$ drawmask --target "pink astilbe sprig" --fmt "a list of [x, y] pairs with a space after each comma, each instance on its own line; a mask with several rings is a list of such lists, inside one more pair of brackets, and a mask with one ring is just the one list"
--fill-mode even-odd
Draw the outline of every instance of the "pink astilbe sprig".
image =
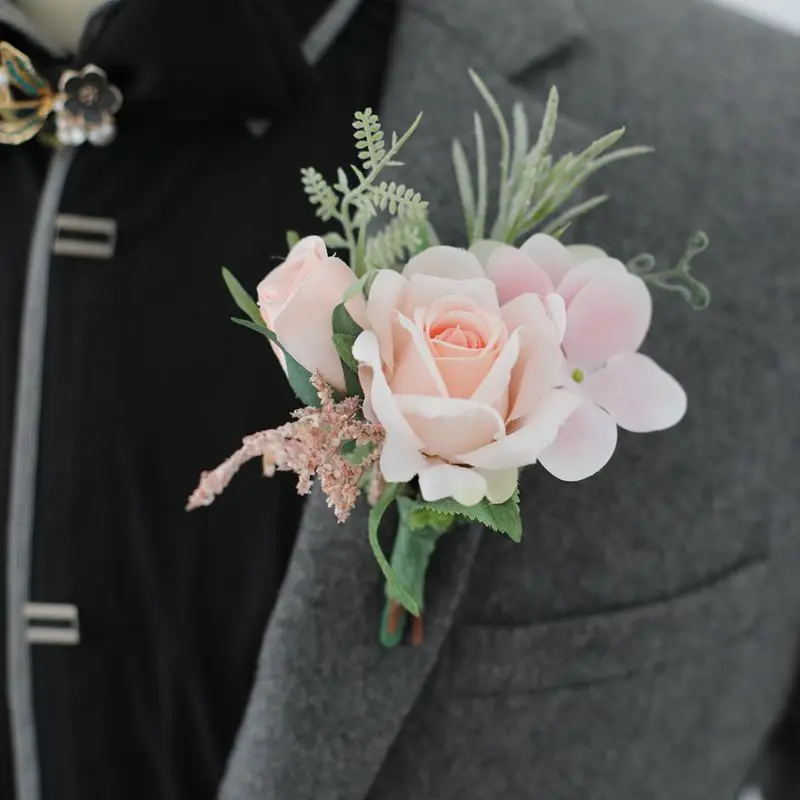
[[[362, 479], [377, 461], [380, 455], [384, 434], [383, 427], [364, 420], [360, 415], [362, 400], [358, 397], [349, 397], [337, 402], [330, 387], [318, 372], [310, 379], [321, 401], [321, 408], [306, 407], [292, 412], [294, 420], [278, 428], [259, 432], [244, 438], [242, 447], [212, 471], [202, 473], [199, 484], [188, 500], [187, 511], [209, 505], [221, 494], [242, 466], [253, 458], [262, 457], [264, 474], [270, 478], [276, 470], [296, 472], [298, 478], [297, 489], [300, 495], [309, 494], [314, 478], [319, 480], [321, 488], [340, 523], [347, 519], [361, 492], [359, 487]], [[342, 452], [342, 446], [349, 441], [360, 450], [370, 448], [356, 464]]]

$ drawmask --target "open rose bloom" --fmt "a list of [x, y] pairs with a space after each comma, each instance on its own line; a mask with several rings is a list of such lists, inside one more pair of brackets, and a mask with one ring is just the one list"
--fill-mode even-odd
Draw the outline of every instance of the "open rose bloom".
[[380, 272], [372, 284], [366, 309], [367, 326], [352, 350], [361, 366], [360, 378], [365, 394], [364, 415], [386, 429], [380, 467], [385, 481], [406, 482], [418, 476], [422, 496], [428, 501], [450, 497], [467, 506], [486, 498], [494, 504], [507, 500], [515, 491], [519, 468], [538, 462], [559, 479], [574, 481], [589, 477], [607, 463], [616, 446], [617, 426], [639, 432], [663, 429], [678, 422], [686, 410], [686, 397], [678, 382], [638, 351], [651, 321], [651, 296], [643, 281], [594, 247], [567, 248], [551, 237], [539, 234], [518, 249], [503, 245], [475, 248], [488, 255], [485, 266], [468, 250], [436, 246], [411, 259], [401, 274], [388, 270]]
[[[645, 283], [599, 249], [587, 246], [566, 247], [550, 236], [537, 233], [519, 248], [482, 241], [470, 251], [444, 246], [433, 247], [412, 258], [402, 272], [379, 270], [366, 298], [358, 293], [345, 304], [360, 333], [351, 346], [364, 396], [336, 402], [333, 391], [345, 392], [344, 368], [333, 339], [332, 314], [357, 277], [341, 259], [329, 256], [321, 237], [303, 238], [258, 287], [260, 315], [283, 347], [313, 378], [314, 386], [328, 386], [320, 413], [310, 407], [296, 415], [297, 422], [249, 439], [240, 452], [204, 478], [189, 506], [205, 505], [220, 492], [245, 460], [261, 454], [268, 474], [275, 468], [294, 470], [306, 492], [314, 476], [319, 476], [338, 517], [344, 520], [358, 497], [361, 478], [377, 458], [382, 482], [403, 484], [418, 478], [420, 493], [427, 502], [450, 498], [465, 506], [506, 502], [516, 490], [519, 468], [537, 463], [562, 480], [578, 482], [604, 467], [616, 447], [618, 426], [633, 432], [661, 430], [677, 423], [686, 411], [686, 395], [676, 380], [638, 351], [651, 322], [651, 298]], [[373, 446], [370, 458], [355, 467], [340, 447], [345, 440]], [[285, 370], [288, 365], [281, 349], [273, 347]]]

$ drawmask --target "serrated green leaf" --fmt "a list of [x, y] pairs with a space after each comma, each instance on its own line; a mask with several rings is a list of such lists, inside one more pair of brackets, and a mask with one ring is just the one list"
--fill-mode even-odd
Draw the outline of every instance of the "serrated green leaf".
[[492, 504], [484, 498], [481, 502], [473, 506], [464, 506], [450, 498], [432, 502], [420, 500], [420, 507], [442, 514], [455, 515], [482, 524], [486, 527], [509, 536], [515, 542], [521, 542], [523, 531], [519, 508], [519, 496], [517, 490], [510, 499], [500, 504]]
[[368, 522], [368, 539], [375, 558], [387, 582], [387, 592], [408, 611], [415, 616], [419, 615], [420, 610], [419, 605], [400, 581], [395, 571], [389, 563], [381, 548], [378, 536], [381, 521], [386, 511], [395, 500], [402, 484], [388, 484], [375, 506], [370, 510]]
[[263, 322], [260, 311], [256, 303], [242, 286], [231, 272], [223, 266], [222, 271], [222, 275], [229, 292], [237, 306], [252, 320], [259, 325]]
[[287, 247], [289, 251], [299, 242], [301, 237], [297, 231], [291, 230], [286, 231], [286, 237]]

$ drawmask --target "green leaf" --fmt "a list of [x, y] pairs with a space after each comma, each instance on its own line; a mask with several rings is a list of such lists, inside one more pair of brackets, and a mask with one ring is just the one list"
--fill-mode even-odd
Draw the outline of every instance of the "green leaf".
[[500, 139], [500, 190], [498, 202], [498, 220], [506, 217], [508, 207], [510, 186], [509, 175], [511, 160], [511, 140], [508, 125], [497, 101], [481, 78], [471, 69], [469, 72], [471, 79], [482, 96], [495, 121]]
[[230, 317], [231, 321], [237, 324], [259, 333], [265, 336], [272, 341], [276, 342], [277, 340], [274, 333], [270, 330], [262, 323], [256, 323], [252, 321], [234, 317]]
[[345, 248], [349, 247], [348, 243], [342, 235], [336, 232], [331, 232], [324, 234], [323, 239], [327, 247], [332, 248]]
[[468, 241], [472, 242], [474, 238], [474, 230], [476, 210], [476, 203], [471, 175], [466, 155], [463, 146], [459, 140], [455, 139], [452, 144], [452, 160], [466, 225]]
[[581, 216], [598, 207], [608, 200], [609, 195], [599, 195], [572, 207], [560, 215], [546, 226], [543, 231], [545, 234], [551, 234], [562, 229], [574, 221]]
[[[298, 362], [294, 358], [285, 348], [272, 330], [266, 327], [259, 315], [257, 322], [238, 318], [230, 318], [233, 322], [246, 328], [259, 332], [281, 349], [285, 358], [287, 379], [295, 395], [304, 406], [319, 407], [320, 403], [319, 397], [311, 382], [311, 373]], [[235, 286], [241, 287], [233, 276], [228, 273]], [[233, 290], [230, 283], [229, 288], [234, 295]]]
[[358, 364], [352, 355], [352, 348], [357, 336], [364, 330], [353, 319], [343, 303], [339, 303], [334, 309], [332, 316], [333, 342], [341, 361], [345, 378], [346, 392], [347, 396], [361, 396], [363, 392], [358, 377]]
[[475, 111], [474, 118], [474, 124], [476, 144], [477, 176], [477, 197], [474, 229], [472, 242], [484, 238], [488, 205], [488, 168], [485, 135], [481, 116]]
[[342, 363], [345, 368], [349, 368], [350, 371], [358, 373], [358, 363], [352, 354], [352, 348], [356, 338], [348, 334], [334, 334], [332, 338], [338, 354]]
[[228, 269], [224, 267], [222, 269], [222, 275], [226, 285], [235, 303], [247, 316], [257, 324], [263, 324], [263, 320], [257, 304]]
[[297, 231], [291, 230], [286, 231], [286, 236], [287, 248], [290, 250], [299, 242], [301, 237]]
[[287, 379], [295, 395], [304, 406], [319, 407], [320, 403], [319, 397], [311, 382], [311, 373], [301, 365], [294, 358], [283, 346], [273, 331], [266, 327], [263, 323], [232, 317], [232, 321], [241, 326], [260, 333], [281, 349], [285, 358]]
[[320, 400], [316, 390], [311, 383], [311, 373], [291, 356], [279, 342], [278, 343], [285, 355], [287, 377], [290, 385], [294, 393], [298, 399], [303, 405], [318, 408], [320, 407]]
[[340, 303], [334, 309], [332, 313], [332, 329], [335, 334], [346, 334], [356, 338], [363, 330], [359, 324], [354, 321], [344, 304]]
[[378, 537], [379, 527], [384, 514], [388, 508], [395, 500], [402, 484], [388, 484], [375, 506], [370, 510], [368, 524], [368, 539], [374, 555], [387, 582], [387, 592], [400, 603], [413, 615], [418, 616], [420, 611], [419, 605], [401, 583], [395, 571], [391, 566], [382, 551]]
[[481, 502], [473, 506], [464, 506], [450, 498], [432, 502], [419, 500], [420, 507], [441, 514], [458, 516], [482, 524], [494, 531], [506, 534], [515, 542], [520, 542], [522, 538], [522, 525], [519, 508], [519, 496], [517, 490], [510, 499], [500, 504], [493, 504], [484, 498]]
[[519, 101], [514, 104], [512, 109], [513, 125], [514, 130], [513, 139], [513, 145], [512, 174], [523, 167], [526, 155], [529, 151], [529, 126], [527, 117], [523, 104]]
[[373, 443], [367, 443], [360, 445], [356, 445], [354, 441], [350, 440], [349, 442], [345, 442], [341, 449], [343, 453], [350, 463], [357, 466], [374, 450], [375, 446]]

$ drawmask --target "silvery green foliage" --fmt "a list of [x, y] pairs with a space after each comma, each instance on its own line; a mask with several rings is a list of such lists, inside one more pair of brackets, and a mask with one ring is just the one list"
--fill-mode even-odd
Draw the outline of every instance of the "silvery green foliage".
[[424, 219], [414, 217], [404, 216], [393, 219], [377, 234], [368, 238], [366, 249], [366, 263], [368, 269], [376, 269], [396, 266], [405, 263], [409, 257], [423, 248], [424, 241], [423, 230], [425, 223]]
[[655, 270], [656, 258], [647, 252], [632, 259], [627, 265], [628, 270], [641, 278], [646, 282], [665, 290], [679, 293], [694, 310], [702, 310], [708, 307], [711, 297], [708, 288], [691, 274], [691, 263], [693, 258], [707, 249], [709, 245], [708, 235], [698, 230], [689, 240], [682, 256], [675, 267], [663, 270]]
[[596, 141], [580, 154], [569, 153], [555, 161], [549, 150], [555, 134], [558, 114], [558, 94], [556, 88], [551, 89], [542, 123], [535, 143], [531, 147], [528, 122], [522, 104], [513, 107], [511, 130], [496, 100], [479, 76], [471, 70], [470, 75], [493, 117], [500, 139], [500, 174], [496, 219], [487, 232], [487, 217], [489, 208], [486, 139], [482, 118], [477, 112], [474, 117], [476, 157], [474, 176], [462, 143], [457, 139], [453, 144], [452, 156], [470, 244], [484, 238], [511, 243], [537, 230], [559, 236], [574, 220], [606, 201], [608, 195], [599, 195], [579, 204], [564, 208], [576, 190], [594, 173], [614, 162], [651, 152], [649, 147], [631, 147], [611, 150], [624, 135], [624, 128], [612, 132]]
[[[402, 136], [392, 133], [389, 149], [378, 115], [368, 108], [361, 112], [356, 112], [353, 124], [356, 149], [360, 165], [350, 165], [351, 174], [340, 168], [337, 172], [337, 181], [331, 185], [313, 166], [302, 170], [303, 187], [319, 218], [324, 221], [335, 220], [342, 230], [326, 234], [324, 238], [328, 247], [348, 249], [348, 262], [358, 277], [364, 275], [368, 267], [373, 269], [392, 266], [421, 247], [421, 229], [426, 226], [425, 220], [427, 204], [414, 189], [395, 181], [377, 180], [386, 168], [403, 166], [395, 158], [421, 121], [421, 113]], [[394, 217], [381, 232], [369, 239], [368, 228], [372, 220], [381, 211]]]

